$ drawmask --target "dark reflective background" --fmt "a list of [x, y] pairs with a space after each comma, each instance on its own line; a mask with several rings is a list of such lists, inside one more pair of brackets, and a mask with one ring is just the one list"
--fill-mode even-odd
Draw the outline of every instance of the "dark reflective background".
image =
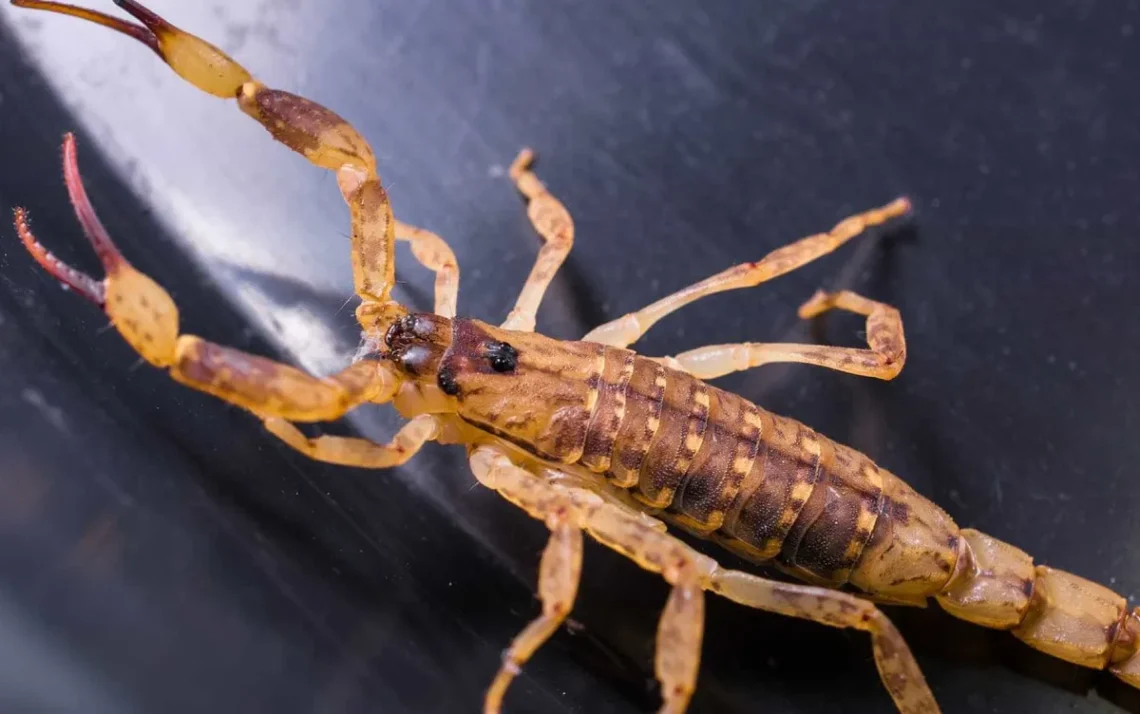
[[[831, 224], [845, 214], [907, 193], [919, 207], [915, 220], [763, 288], [710, 298], [662, 322], [640, 346], [648, 354], [667, 354], [710, 342], [806, 338], [857, 345], [862, 325], [842, 316], [813, 327], [797, 323], [794, 310], [819, 285], [854, 288], [901, 307], [911, 354], [901, 379], [887, 385], [804, 367], [773, 367], [723, 380], [724, 385], [869, 452], [959, 519], [1130, 596], [1140, 587], [1137, 500], [1140, 265], [1140, 118], [1137, 2], [673, 2], [642, 9], [610, 2], [180, 2], [155, 0], [152, 7], [236, 55], [263, 80], [331, 105], [373, 140], [399, 216], [446, 236], [461, 260], [463, 313], [494, 321], [507, 313], [538, 246], [502, 170], [523, 143], [540, 150], [539, 174], [574, 212], [580, 240], [539, 315], [540, 330], [565, 339], [688, 283]], [[5, 227], [0, 255], [0, 712], [476, 712], [504, 645], [538, 610], [532, 587], [545, 529], [475, 485], [456, 450], [432, 448], [392, 474], [313, 465], [268, 439], [251, 417], [175, 385], [137, 361], [94, 310], [38, 273]], [[344, 212], [331, 177], [274, 144], [232, 106], [185, 87], [145, 49], [95, 27], [0, 7], [0, 205], [27, 205], [39, 234], [62, 258], [95, 268], [67, 208], [57, 161], [61, 133], [77, 129], [90, 194], [127, 255], [176, 295], [186, 330], [326, 373], [347, 362], [356, 343]], [[696, 712], [889, 712], [865, 638], [711, 602]], [[653, 712], [652, 645], [664, 585], [593, 545], [574, 625], [542, 650], [507, 698], [509, 712]], [[1011, 638], [956, 621], [936, 611], [894, 611], [946, 712], [1140, 712], [1137, 695], [1105, 677], [1039, 657]], [[401, 247], [401, 300], [428, 308], [431, 279]], [[383, 439], [397, 422], [378, 408], [337, 427]]]

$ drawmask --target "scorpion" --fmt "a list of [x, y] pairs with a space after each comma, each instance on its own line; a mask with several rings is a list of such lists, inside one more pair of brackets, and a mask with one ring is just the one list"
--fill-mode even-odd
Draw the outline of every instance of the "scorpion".
[[[500, 327], [456, 316], [459, 270], [452, 250], [437, 234], [396, 220], [369, 144], [348, 122], [320, 104], [264, 85], [220, 49], [166, 21], [134, 0], [114, 0], [140, 24], [50, 0], [11, 0], [17, 6], [71, 15], [115, 30], [144, 43], [184, 80], [217, 98], [232, 99], [279, 142], [333, 173], [350, 213], [353, 276], [364, 349], [343, 371], [324, 377], [180, 332], [177, 305], [155, 281], [133, 268], [112, 242], [84, 191], [72, 133], [63, 142], [63, 176], [75, 214], [107, 275], [100, 281], [58, 260], [33, 236], [25, 210], [14, 209], [15, 231], [30, 254], [51, 276], [104, 310], [111, 323], [141, 358], [181, 383], [249, 411], [286, 445], [318, 461], [376, 469], [401, 466], [429, 441], [464, 446], [474, 478], [546, 525], [551, 533], [540, 560], [537, 588], [543, 609], [510, 644], [484, 699], [484, 714], [498, 714], [509, 685], [532, 655], [568, 619], [582, 570], [584, 532], [665, 580], [671, 589], [658, 623], [654, 669], [666, 714], [684, 713], [697, 685], [706, 590], [754, 609], [868, 633], [881, 681], [901, 714], [930, 714], [940, 710], [906, 642], [876, 604], [924, 605], [931, 597], [958, 619], [1009, 632], [1034, 649], [1083, 667], [1108, 670], [1132, 687], [1140, 687], [1140, 607], [1129, 611], [1125, 598], [1079, 576], [1036, 563], [1024, 551], [981, 532], [958, 527], [947, 513], [869, 458], [798, 423], [707, 384], [705, 380], [771, 363], [802, 363], [886, 381], [899, 375], [907, 355], [901, 316], [895, 308], [849, 291], [818, 292], [798, 310], [803, 319], [836, 309], [866, 317], [866, 347], [754, 343], [705, 346], [666, 358], [647, 358], [627, 349], [659, 320], [689, 303], [718, 292], [759, 285], [831, 253], [865, 230], [909, 213], [906, 198], [844, 219], [829, 231], [803, 238], [752, 262], [737, 265], [592, 330], [579, 341], [559, 341], [534, 333], [538, 305], [575, 239], [571, 215], [532, 171], [533, 152], [524, 148], [508, 170], [543, 245], [513, 309]], [[330, 435], [308, 437], [294, 424], [336, 420], [364, 403], [391, 403], [407, 421], [388, 443]], [[409, 242], [413, 257], [435, 274], [433, 313], [413, 312], [392, 298], [395, 242]], [[725, 567], [668, 532], [667, 525], [714, 542], [746, 560], [796, 577], [798, 584]]]

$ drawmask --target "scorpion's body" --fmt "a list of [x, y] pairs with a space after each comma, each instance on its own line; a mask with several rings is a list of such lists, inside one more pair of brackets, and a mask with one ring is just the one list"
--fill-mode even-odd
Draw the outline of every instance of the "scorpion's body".
[[[512, 643], [485, 700], [485, 713], [496, 714], [512, 677], [569, 615], [581, 571], [583, 531], [661, 576], [673, 587], [658, 629], [656, 675], [662, 686], [663, 713], [683, 713], [696, 685], [706, 590], [752, 607], [869, 633], [882, 681], [902, 714], [930, 714], [939, 708], [904, 640], [872, 601], [920, 604], [933, 597], [953, 615], [984, 626], [1010, 630], [1030, 646], [1071, 662], [1111, 672], [1140, 688], [1140, 609], [1130, 612], [1123, 597], [1074, 575], [1035, 564], [1025, 552], [977, 531], [959, 529], [946, 513], [866, 456], [703, 380], [772, 362], [798, 362], [886, 380], [897, 376], [906, 356], [901, 318], [896, 309], [850, 292], [818, 293], [799, 310], [804, 318], [835, 308], [867, 316], [867, 349], [775, 344], [714, 345], [656, 360], [626, 349], [659, 319], [706, 294], [763, 283], [831, 252], [859, 233], [909, 210], [905, 199], [847, 218], [829, 232], [801, 239], [754, 262], [736, 266], [591, 331], [582, 341], [558, 341], [532, 332], [539, 301], [574, 241], [571, 216], [528, 169], [532, 156], [524, 151], [509, 171], [545, 244], [514, 309], [501, 327], [455, 316], [458, 268], [449, 247], [438, 236], [395, 220], [369, 144], [342, 118], [306, 99], [266, 87], [220, 50], [169, 24], [132, 0], [115, 0], [143, 25], [44, 0], [12, 0], [14, 4], [83, 17], [141, 40], [195, 87], [236, 102], [278, 140], [335, 175], [351, 214], [354, 279], [366, 347], [359, 359], [336, 375], [322, 378], [180, 332], [177, 307], [161, 287], [129, 265], [100, 224], [80, 182], [74, 139], [64, 140], [64, 175], [77, 214], [108, 275], [100, 282], [60, 262], [35, 239], [20, 208], [15, 223], [25, 247], [48, 272], [104, 309], [122, 336], [144, 359], [182, 383], [250, 410], [277, 438], [317, 460], [378, 468], [402, 464], [428, 441], [464, 444], [476, 479], [545, 523], [551, 531], [538, 576], [543, 612]], [[291, 423], [333, 420], [365, 402], [391, 403], [409, 420], [389, 444], [333, 436], [307, 437]], [[412, 313], [392, 299], [395, 240], [408, 241], [416, 258], [436, 273], [435, 313]], [[725, 568], [667, 533], [664, 521], [709, 539], [756, 563], [773, 565], [812, 584], [795, 585]]]
[[[696, 535], [710, 539], [759, 564], [773, 564], [805, 580], [835, 587], [850, 584], [884, 599], [907, 602], [938, 594], [954, 572], [961, 546], [957, 527], [944, 511], [863, 454], [831, 440], [798, 421], [768, 412], [739, 395], [716, 388], [682, 371], [630, 351], [589, 342], [558, 341], [532, 333], [508, 332], [468, 318], [443, 321], [436, 315], [422, 314], [406, 318], [449, 338], [436, 368], [455, 393], [458, 421], [482, 434], [457, 427], [451, 440], [468, 443], [492, 437], [558, 469], [569, 470], [600, 488], [616, 487], [649, 512]], [[520, 355], [520, 368], [508, 376], [487, 369], [473, 375], [469, 353], [493, 340], [512, 345]], [[511, 408], [521, 394], [548, 407], [520, 415]], [[418, 402], [412, 398], [404, 415], [415, 416]]]
[[[951, 613], [977, 624], [1008, 629], [1034, 647], [1072, 662], [1099, 668], [1127, 659], [1136, 649], [1137, 620], [1119, 594], [1063, 571], [1033, 566], [1031, 558], [1017, 548], [974, 530], [960, 530], [945, 511], [858, 451], [827, 438], [798, 421], [769, 412], [738, 395], [717, 388], [654, 359], [597, 343], [560, 341], [532, 333], [503, 330], [475, 320], [421, 314], [404, 317], [387, 336], [392, 358], [422, 379], [408, 383], [395, 405], [408, 417], [441, 402], [458, 419], [440, 439], [472, 444], [498, 441], [562, 472], [569, 471], [597, 491], [623, 490], [620, 496], [668, 522], [719, 544], [757, 564], [775, 566], [803, 580], [832, 588], [848, 585], [878, 600], [919, 605], [934, 596]], [[517, 366], [505, 375], [488, 366], [480, 351], [502, 343], [517, 352]], [[523, 414], [510, 407], [525, 395], [536, 407]], [[1140, 674], [1124, 667], [1117, 672], [1136, 683]], [[424, 400], [424, 392], [447, 393]]]

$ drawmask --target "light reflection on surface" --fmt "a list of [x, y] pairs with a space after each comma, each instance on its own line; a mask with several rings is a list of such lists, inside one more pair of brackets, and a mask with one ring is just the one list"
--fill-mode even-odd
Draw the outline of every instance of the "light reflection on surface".
[[[210, 98], [183, 82], [146, 49], [124, 37], [69, 18], [34, 14], [5, 4], [0, 9], [13, 22], [37, 63], [75, 114], [81, 147], [103, 152], [181, 241], [189, 254], [211, 272], [220, 260], [249, 269], [280, 271], [320, 290], [351, 285], [347, 252], [338, 233], [347, 222], [343, 214], [335, 226], [313, 209], [314, 198], [335, 188], [322, 180], [324, 173], [271, 141], [263, 130], [239, 113], [235, 104]], [[180, 3], [152, 2], [154, 9], [238, 55], [243, 63], [273, 82], [294, 84], [302, 72], [320, 72], [320, 55], [310, 49], [323, 33], [316, 3]], [[273, 334], [266, 309], [230, 295], [269, 334]], [[282, 346], [303, 360], [306, 351], [288, 339], [281, 339]], [[328, 235], [328, 251], [312, 236]]]
[[[71, 18], [24, 11], [0, 3], [0, 20], [13, 24], [20, 40], [75, 116], [81, 155], [99, 150], [235, 307], [295, 365], [323, 376], [350, 362], [359, 342], [348, 247], [348, 216], [331, 175], [278, 144], [231, 102], [208, 97], [180, 79], [146, 48], [122, 36]], [[481, 272], [465, 250], [471, 225], [455, 207], [473, 203], [472, 212], [485, 209], [490, 194], [512, 221], [525, 222], [520, 204], [504, 177], [490, 177], [494, 165], [508, 162], [518, 147], [514, 136], [495, 154], [472, 126], [473, 110], [446, 90], [452, 83], [433, 82], [431, 73], [455, 70], [434, 60], [431, 38], [421, 36], [422, 8], [397, 3], [378, 8], [365, 3], [181, 2], [158, 0], [147, 5], [174, 23], [218, 45], [266, 83], [323, 102], [353, 123], [373, 145], [395, 206], [404, 220], [425, 220], [448, 240], [464, 268], [461, 310], [474, 308], [466, 289]], [[404, 479], [428, 497], [474, 539], [509, 563], [516, 577], [528, 584], [531, 565], [503, 555], [501, 538], [508, 538], [467, 495], [470, 479], [460, 451], [426, 454], [383, 477]], [[430, 310], [431, 277], [399, 246], [396, 298]], [[345, 419], [366, 436], [385, 442], [399, 423], [397, 415], [387, 408], [359, 410]], [[490, 48], [477, 43], [475, 73], [486, 81]], [[89, 190], [97, 209], [110, 214], [116, 207], [101, 201], [98, 185]], [[185, 324], [182, 329], [210, 337], [210, 325]], [[478, 100], [483, 92], [477, 81], [469, 98]], [[194, 300], [194, 295], [178, 294], [176, 301]], [[534, 257], [519, 254], [522, 264]]]

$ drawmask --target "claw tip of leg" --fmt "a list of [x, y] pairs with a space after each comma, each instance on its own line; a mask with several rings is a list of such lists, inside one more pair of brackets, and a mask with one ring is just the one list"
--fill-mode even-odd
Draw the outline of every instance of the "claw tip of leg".
[[529, 147], [524, 147], [519, 152], [510, 167], [509, 173], [512, 179], [517, 179], [520, 174], [529, 168], [534, 161], [535, 157], [535, 153], [533, 149]]

